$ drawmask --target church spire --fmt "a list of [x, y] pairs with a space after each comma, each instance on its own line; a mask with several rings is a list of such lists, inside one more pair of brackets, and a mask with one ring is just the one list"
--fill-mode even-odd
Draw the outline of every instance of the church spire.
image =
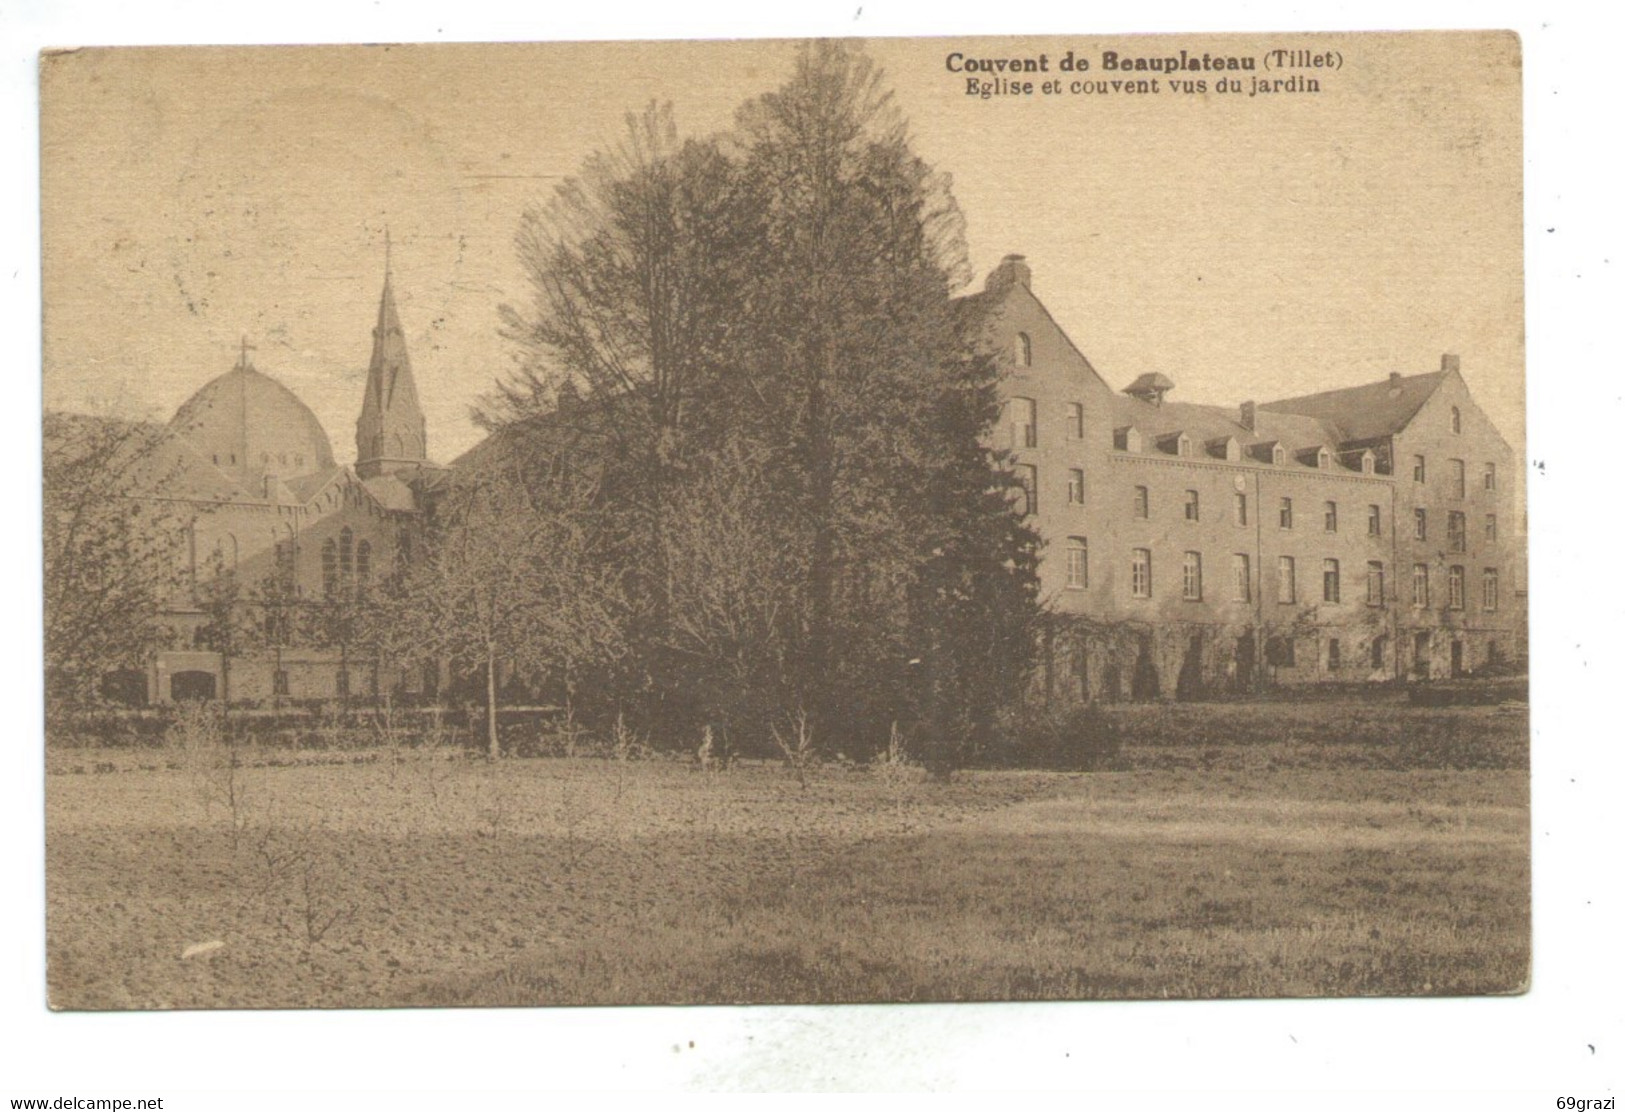
[[393, 293], [391, 277], [391, 243], [386, 228], [385, 274], [361, 414], [356, 426], [357, 472], [362, 478], [393, 473], [426, 461], [426, 430]]

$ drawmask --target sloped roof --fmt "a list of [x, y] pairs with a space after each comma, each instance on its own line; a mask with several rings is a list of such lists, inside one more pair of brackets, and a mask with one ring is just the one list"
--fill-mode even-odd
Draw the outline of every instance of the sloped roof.
[[1212, 405], [1166, 401], [1158, 405], [1139, 397], [1117, 394], [1113, 396], [1112, 423], [1114, 427], [1134, 426], [1143, 436], [1147, 447], [1145, 454], [1166, 454], [1156, 443], [1183, 431], [1190, 437], [1199, 456], [1209, 456], [1209, 446], [1217, 441], [1234, 438], [1245, 456], [1257, 445], [1279, 443], [1288, 453], [1288, 467], [1296, 463], [1294, 452], [1336, 444], [1333, 430], [1318, 421], [1293, 415], [1271, 415], [1267, 422], [1262, 411], [1257, 414], [1257, 429], [1251, 430], [1240, 424], [1236, 410]]
[[1258, 406], [1261, 418], [1264, 411], [1303, 416], [1325, 423], [1338, 432], [1333, 442], [1366, 441], [1391, 436], [1403, 430], [1439, 386], [1448, 372], [1443, 370], [1416, 375], [1397, 376], [1367, 384], [1263, 403]]
[[410, 486], [393, 475], [385, 474], [362, 480], [361, 484], [370, 495], [386, 510], [405, 512], [411, 512], [417, 509], [416, 495]]

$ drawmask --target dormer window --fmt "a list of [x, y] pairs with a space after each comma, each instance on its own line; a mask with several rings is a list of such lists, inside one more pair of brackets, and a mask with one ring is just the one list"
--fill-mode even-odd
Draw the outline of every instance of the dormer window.
[[1360, 457], [1360, 468], [1363, 474], [1371, 475], [1375, 473], [1376, 463], [1376, 459], [1374, 454], [1369, 450], [1365, 450]]
[[1278, 444], [1273, 447], [1272, 454], [1272, 461], [1275, 466], [1284, 465], [1286, 461], [1286, 451], [1283, 446]]
[[1321, 447], [1316, 454], [1316, 466], [1320, 469], [1330, 469], [1332, 460], [1331, 452], [1326, 447]]
[[1015, 357], [1017, 366], [1024, 367], [1030, 367], [1032, 363], [1032, 346], [1030, 336], [1023, 332], [1016, 334]]
[[1117, 450], [1137, 453], [1143, 451], [1143, 437], [1137, 428], [1131, 425], [1114, 430], [1114, 446]]
[[1162, 452], [1187, 458], [1191, 453], [1191, 441], [1188, 435], [1182, 432], [1160, 435], [1156, 440], [1156, 445]]

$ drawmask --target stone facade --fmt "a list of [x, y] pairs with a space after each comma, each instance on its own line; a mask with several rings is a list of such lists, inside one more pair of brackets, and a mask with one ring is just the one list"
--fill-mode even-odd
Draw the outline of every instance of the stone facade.
[[[1145, 373], [1120, 393], [1109, 386], [1033, 295], [1027, 263], [1012, 255], [990, 276], [984, 291], [960, 300], [962, 323], [1001, 366], [1003, 406], [993, 445], [1007, 449], [1028, 490], [1029, 510], [1045, 544], [1040, 571], [1044, 594], [1061, 620], [1045, 650], [1042, 682], [1048, 691], [1105, 699], [1252, 689], [1260, 683], [1369, 682], [1462, 675], [1519, 654], [1523, 642], [1522, 530], [1511, 489], [1517, 474], [1513, 451], [1472, 400], [1453, 355], [1437, 371], [1298, 398], [1226, 408], [1170, 401], [1171, 379]], [[1416, 536], [1417, 511], [1426, 516], [1426, 538]]]

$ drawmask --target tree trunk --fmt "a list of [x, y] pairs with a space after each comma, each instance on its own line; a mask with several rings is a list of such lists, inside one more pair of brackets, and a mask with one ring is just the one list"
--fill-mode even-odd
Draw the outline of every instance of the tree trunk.
[[486, 685], [488, 758], [493, 761], [500, 759], [500, 752], [497, 725], [497, 689], [495, 673], [495, 655], [494, 646], [487, 645], [487, 678]]

